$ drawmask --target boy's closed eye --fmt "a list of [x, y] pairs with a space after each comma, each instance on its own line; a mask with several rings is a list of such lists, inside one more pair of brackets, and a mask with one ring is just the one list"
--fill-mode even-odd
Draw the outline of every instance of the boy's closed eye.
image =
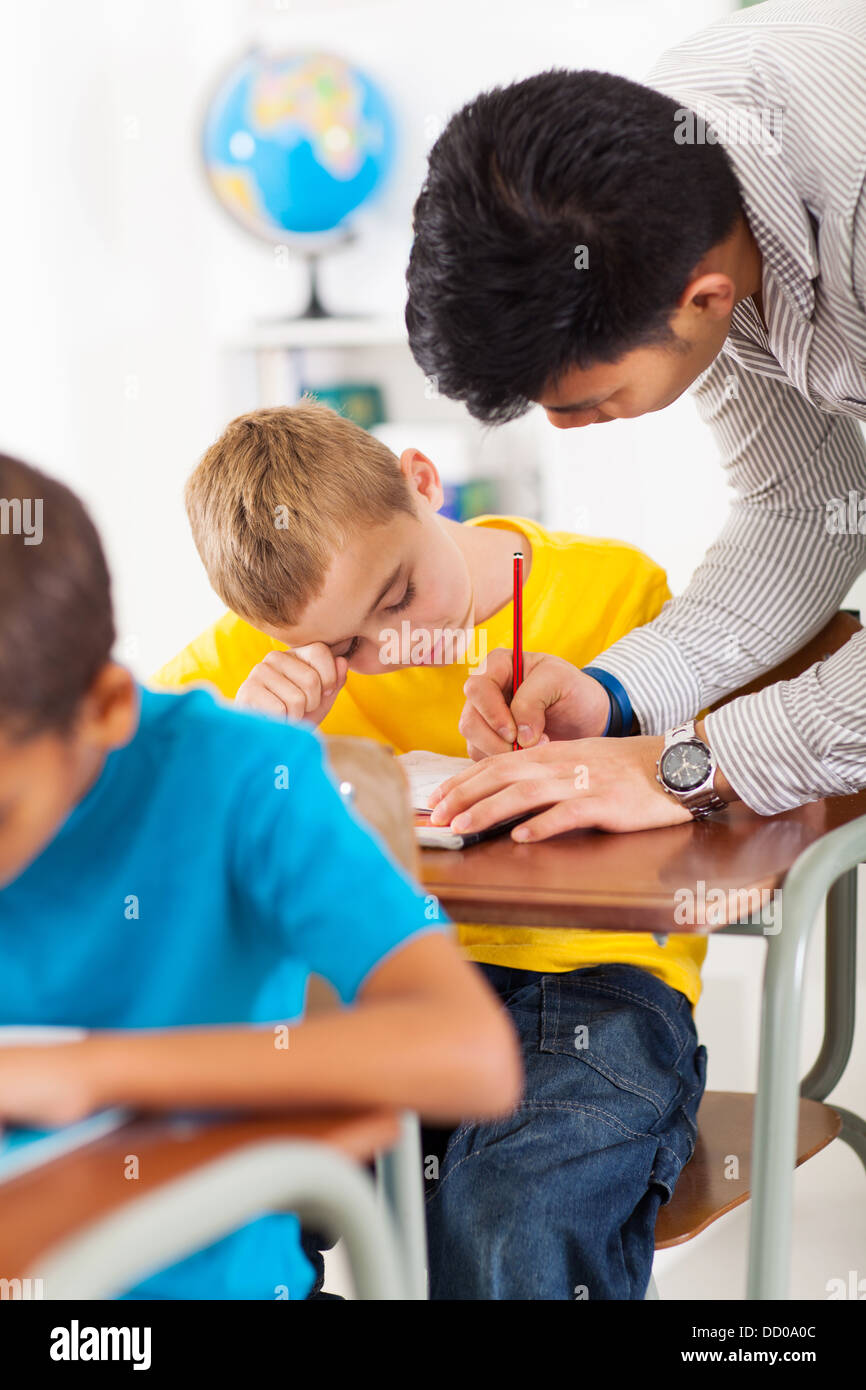
[[416, 590], [413, 582], [410, 579], [407, 583], [403, 596], [399, 601], [387, 607], [384, 611], [389, 612], [399, 612], [405, 610], [413, 601], [416, 594]]
[[[415, 584], [409, 579], [400, 601], [386, 607], [383, 611], [390, 613], [403, 611], [410, 606], [416, 595]], [[335, 657], [339, 656], [349, 660], [357, 652], [361, 638], [355, 635], [342, 650], [332, 647], [332, 653]]]

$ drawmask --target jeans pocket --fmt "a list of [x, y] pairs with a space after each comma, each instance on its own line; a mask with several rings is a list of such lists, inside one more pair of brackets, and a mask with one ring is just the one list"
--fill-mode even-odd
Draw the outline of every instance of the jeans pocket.
[[697, 1136], [699, 1107], [705, 1090], [707, 1066], [707, 1051], [705, 1045], [700, 1045], [695, 1048], [689, 1065], [683, 1069], [685, 1073], [684, 1079], [685, 1095], [681, 1106], [691, 1137], [691, 1142], [688, 1154], [689, 1160], [693, 1154]]
[[[679, 1066], [694, 1028], [690, 1015], [686, 1021], [675, 1007], [663, 1007], [656, 990], [643, 992], [639, 973], [631, 989], [628, 977], [620, 976], [615, 983], [589, 978], [586, 971], [568, 975], [546, 975], [542, 981], [541, 1052], [568, 1054], [580, 1069], [577, 1085], [588, 1103], [610, 1101], [612, 1090], [627, 1094], [637, 1102], [641, 1126], [652, 1131], [683, 1093]], [[670, 990], [672, 1005], [677, 995]]]
[[705, 1045], [696, 1046], [682, 1067], [684, 1097], [660, 1130], [661, 1141], [651, 1177], [664, 1190], [663, 1205], [670, 1201], [683, 1168], [693, 1157], [697, 1142], [698, 1128], [698, 1112], [706, 1081], [707, 1053]]

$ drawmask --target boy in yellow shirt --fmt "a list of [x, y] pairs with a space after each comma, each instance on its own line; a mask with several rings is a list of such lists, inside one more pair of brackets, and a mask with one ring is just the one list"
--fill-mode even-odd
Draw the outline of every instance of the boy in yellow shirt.
[[[156, 674], [162, 687], [208, 682], [230, 700], [280, 718], [313, 722], [326, 733], [373, 737], [403, 752], [415, 748], [466, 755], [459, 727], [470, 663], [511, 643], [512, 554], [524, 551], [524, 645], [582, 666], [628, 631], [654, 618], [670, 594], [662, 570], [630, 545], [549, 531], [523, 518], [487, 516], [462, 524], [437, 515], [444, 496], [434, 463], [410, 447], [397, 459], [380, 441], [320, 405], [305, 400], [299, 406], [258, 411], [233, 421], [194, 471], [185, 493], [194, 537], [213, 587], [231, 610]], [[670, 936], [662, 947], [647, 934], [462, 925], [458, 939], [504, 999], [521, 1038], [527, 1077], [523, 1101], [509, 1118], [428, 1137], [442, 1163], [427, 1200], [433, 1298], [486, 1299], [643, 1298], [651, 1272], [655, 1218], [693, 1150], [707, 1059], [692, 1022], [706, 942], [694, 936]]]

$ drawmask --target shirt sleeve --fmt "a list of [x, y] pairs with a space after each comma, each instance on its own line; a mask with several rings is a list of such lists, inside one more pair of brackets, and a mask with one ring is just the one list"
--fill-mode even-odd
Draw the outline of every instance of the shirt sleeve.
[[227, 699], [233, 700], [239, 688], [253, 669], [271, 651], [285, 649], [283, 645], [256, 629], [229, 610], [217, 621], [207, 628], [153, 675], [149, 684], [164, 689], [175, 689], [195, 684], [207, 683]]
[[344, 1001], [353, 1000], [366, 976], [390, 953], [418, 934], [442, 929], [448, 922], [434, 895], [426, 895], [414, 885], [377, 836], [353, 815], [326, 772], [319, 740], [307, 730], [268, 724], [267, 752], [251, 761], [243, 774], [233, 858], [235, 887], [265, 931], [276, 933], [281, 949], [332, 983]]
[[[864, 313], [860, 325], [861, 346], [866, 347], [866, 181], [863, 182], [853, 220], [852, 283], [857, 302]], [[858, 325], [852, 325], [856, 334]]]
[[707, 716], [706, 727], [708, 739], [732, 787], [746, 804], [763, 815], [773, 814], [821, 797], [853, 793], [866, 787], [866, 630], [855, 635], [841, 650], [792, 681], [782, 682], [740, 699]]
[[[735, 496], [727, 522], [682, 594], [666, 604], [659, 618], [612, 644], [595, 662], [623, 682], [644, 733], [662, 733], [773, 667], [800, 647], [827, 622], [866, 563], [866, 537], [855, 528], [832, 530], [827, 523], [830, 502], [862, 490], [866, 469], [866, 445], [857, 419], [816, 408], [785, 380], [748, 371], [723, 351], [699, 380], [694, 392], [701, 416], [714, 431]], [[751, 727], [753, 706], [723, 720], [731, 729], [724, 769], [733, 785], [764, 730], [758, 727], [740, 755], [734, 728]], [[672, 507], [680, 525], [688, 519], [689, 498], [686, 488]]]
[[[839, 652], [795, 678], [734, 702], [707, 717], [706, 732], [732, 786], [743, 801], [762, 814], [772, 814], [823, 796], [851, 793], [866, 788], [866, 630], [850, 640]], [[866, 189], [861, 191], [855, 216], [852, 276], [854, 292], [866, 316]], [[858, 532], [860, 527], [859, 504], [863, 497], [864, 472], [862, 465], [856, 486]], [[860, 331], [861, 345], [866, 351], [866, 318], [859, 324], [849, 324], [849, 332]], [[847, 502], [844, 484], [831, 494]], [[862, 540], [851, 547], [862, 563]]]

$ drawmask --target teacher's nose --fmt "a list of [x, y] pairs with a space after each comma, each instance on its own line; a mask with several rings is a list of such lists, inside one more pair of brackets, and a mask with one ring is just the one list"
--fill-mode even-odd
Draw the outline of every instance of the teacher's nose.
[[559, 429], [581, 428], [596, 423], [608, 422], [610, 417], [604, 417], [597, 408], [590, 410], [565, 413], [546, 411], [547, 417], [550, 423]]

